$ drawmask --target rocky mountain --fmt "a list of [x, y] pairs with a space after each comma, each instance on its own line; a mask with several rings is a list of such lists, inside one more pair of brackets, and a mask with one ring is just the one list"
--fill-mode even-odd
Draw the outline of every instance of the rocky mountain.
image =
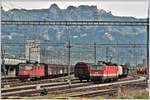
[[2, 19], [5, 20], [37, 20], [93, 20], [91, 21], [96, 20], [137, 20], [136, 18], [132, 17], [125, 17], [115, 16], [110, 12], [106, 12], [105, 10], [101, 9], [97, 9], [97, 7], [95, 6], [88, 6], [82, 5], [78, 7], [70, 6], [66, 9], [60, 9], [56, 4], [52, 4], [48, 9], [41, 9], [39, 10], [35, 9], [31, 10], [21, 9], [13, 9], [8, 11], [4, 11], [3, 8], [1, 9], [2, 13]]
[[[66, 42], [69, 37], [72, 43], [93, 43], [95, 42], [99, 44], [112, 43], [139, 43], [143, 44], [146, 43], [146, 27], [142, 26], [80, 26], [82, 27], [76, 26], [69, 27], [61, 26], [36, 26], [32, 25], [28, 26], [18, 26], [12, 25], [14, 26], [2, 26], [2, 41], [12, 42], [19, 43], [24, 42], [24, 37], [29, 38], [33, 37], [39, 39], [43, 41], [60, 42]], [[111, 13], [112, 12], [107, 12], [103, 9], [99, 9], [95, 6], [89, 6], [81, 5], [78, 7], [70, 6], [66, 9], [60, 9], [56, 4], [52, 4], [48, 9], [34, 9], [30, 10], [22, 9], [13, 9], [6, 11], [4, 11], [2, 7], [1, 12], [1, 19], [4, 20], [9, 20], [40, 21], [49, 21], [54, 20], [58, 21], [71, 20], [76, 20], [81, 21], [79, 20], [93, 21], [112, 20], [128, 21], [129, 20], [147, 20], [145, 19], [137, 19], [133, 17], [116, 16]]]

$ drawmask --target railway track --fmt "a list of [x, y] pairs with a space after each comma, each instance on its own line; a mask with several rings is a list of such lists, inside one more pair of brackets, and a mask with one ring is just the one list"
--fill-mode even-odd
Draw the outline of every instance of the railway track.
[[115, 93], [119, 92], [118, 91], [117, 89], [102, 89], [100, 90], [93, 90], [89, 92], [85, 92], [79, 93], [81, 92], [78, 93], [69, 95], [69, 97], [79, 97], [84, 96], [89, 97], [90, 95], [90, 97], [94, 96], [107, 94], [112, 95]]
[[[6, 87], [10, 87], [23, 86], [27, 85], [36, 84], [48, 83], [55, 82], [64, 81], [64, 79], [65, 79], [69, 76], [64, 76], [62, 77], [52, 78], [39, 80], [35, 81], [29, 81], [23, 82], [19, 80], [17, 81], [11, 82], [7, 82], [3, 83], [2, 81], [1, 86], [2, 88]], [[73, 75], [71, 75], [71, 77], [74, 81], [76, 78], [75, 79]]]
[[[38, 86], [36, 85], [40, 85], [41, 87], [45, 87], [56, 86], [69, 84], [66, 82], [52, 82], [54, 83], [50, 83], [38, 84], [30, 85], [20, 86], [7, 88], [3, 88], [2, 87], [1, 92], [7, 92], [18, 91], [26, 89], [34, 89]], [[75, 80], [71, 83], [79, 83], [79, 80]]]
[[[1, 82], [1, 86], [2, 88], [7, 87], [13, 87], [25, 85], [36, 84], [46, 83], [53, 82], [62, 81], [62, 79], [64, 79], [68, 76], [64, 76], [62, 77], [52, 78], [39, 80], [35, 81], [29, 81], [23, 82], [16, 78], [17, 77], [9, 78], [2, 78]], [[126, 78], [125, 79], [126, 81]]]
[[[34, 86], [34, 89], [33, 86], [27, 87], [22, 87], [22, 89], [17, 90], [19, 89], [15, 88], [8, 90], [2, 90], [3, 92], [2, 91], [2, 96], [7, 96], [18, 95], [29, 96], [30, 93], [34, 94], [39, 93], [44, 89], [42, 88], [46, 88], [48, 90], [52, 91], [64, 89], [69, 87], [70, 86], [66, 83], [62, 83], [58, 84], [59, 83], [55, 84], [50, 83], [48, 84], [41, 84], [41, 88], [37, 90]], [[83, 86], [84, 85], [85, 86], [93, 83], [79, 83], [79, 81], [77, 82], [73, 82], [72, 87], [76, 88], [75, 87]]]
[[[84, 91], [84, 90], [79, 92], [76, 90], [76, 92], [72, 92], [70, 95], [70, 92], [68, 96], [71, 97], [76, 97], [85, 96], [89, 97], [101, 95], [107, 95], [105, 94], [109, 95], [107, 94], [112, 95], [113, 95], [119, 92], [118, 91], [119, 86], [117, 86], [118, 84], [114, 85], [108, 85], [106, 88], [105, 86], [100, 88], [100, 87], [90, 89], [92, 90], [90, 91], [86, 91], [88, 90]], [[129, 83], [125, 84], [119, 84], [124, 87], [125, 86], [136, 86], [134, 85], [139, 86], [140, 84], [144, 84], [142, 85], [146, 86], [146, 83], [141, 82], [143, 83], [140, 82], [136, 83], [132, 82], [134, 83], [127, 84]], [[77, 92], [79, 93], [76, 93]]]
[[[18, 80], [18, 81], [15, 81], [15, 82], [7, 82], [7, 83], [1, 83], [1, 86], [2, 88], [5, 88], [5, 87], [16, 87], [16, 86], [25, 86], [25, 85], [31, 85], [31, 84], [33, 85], [33, 84], [51, 83], [51, 82], [59, 82], [59, 81], [64, 81], [64, 79], [66, 79], [67, 78], [67, 76], [64, 76], [65, 77], [51, 78], [51, 79], [42, 79], [42, 80], [37, 80], [37, 81], [26, 81], [26, 82], [22, 82]], [[129, 77], [126, 78], [123, 78], [118, 80], [128, 80], [128, 79], [133, 79], [134, 78], [134, 79], [139, 77], [131, 77], [130, 75]], [[72, 78], [72, 81], [77, 79], [77, 78], [75, 78], [72, 74], [71, 77]], [[18, 82], [19, 81], [19, 82]]]
[[54, 91], [48, 93], [53, 96], [53, 94], [55, 94], [54, 97], [57, 95], [58, 96], [63, 96], [72, 97], [85, 96], [89, 96], [90, 94], [90, 96], [94, 94], [94, 95], [99, 94], [103, 94], [110, 93], [110, 95], [111, 95], [117, 92], [118, 88], [118, 86], [135, 86], [139, 85], [137, 86], [141, 85], [146, 86], [146, 82], [142, 79], [143, 80], [139, 80], [135, 79], [137, 80], [124, 81], [111, 83], [106, 83], [93, 85], [81, 87], [74, 88], [62, 90], [56, 91], [58, 90]]
[[[35, 85], [31, 85], [22, 87], [18, 87], [14, 88], [4, 89], [2, 87], [2, 96], [8, 96], [17, 95], [21, 96], [19, 95], [26, 96], [32, 96], [39, 95], [39, 93], [43, 90], [42, 88], [46, 88], [49, 92], [50, 90], [49, 94], [60, 94], [65, 93], [65, 94], [69, 92], [70, 93], [83, 90], [83, 91], [87, 90], [91, 91], [91, 89], [94, 89], [94, 85], [96, 89], [99, 87], [103, 88], [102, 87], [104, 88], [105, 86], [108, 87], [108, 84], [110, 85], [111, 84], [115, 84], [115, 83], [119, 84], [118, 82], [108, 83], [104, 84], [106, 83], [100, 84], [96, 84], [96, 85], [91, 82], [85, 83], [79, 83], [79, 81], [77, 82], [78, 81], [74, 82], [73, 82], [71, 86], [66, 83], [65, 81], [63, 84], [63, 82], [45, 84], [40, 84], [41, 88], [39, 89], [37, 90]], [[119, 82], [124, 82], [120, 84], [123, 84], [124, 83], [128, 80], [124, 81], [125, 80]], [[135, 81], [139, 82], [137, 80], [137, 79]], [[70, 90], [71, 87], [71, 92]], [[97, 85], [98, 87], [96, 87]]]
[[1, 81], [4, 85], [4, 83], [15, 82], [17, 81], [18, 83], [20, 80], [16, 78], [14, 79], [2, 79]]

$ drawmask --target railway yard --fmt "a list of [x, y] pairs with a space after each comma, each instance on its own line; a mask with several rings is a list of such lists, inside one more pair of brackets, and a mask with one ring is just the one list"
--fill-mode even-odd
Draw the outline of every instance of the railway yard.
[[[121, 65], [110, 62], [100, 61], [97, 63], [79, 62], [74, 65], [71, 65], [69, 68], [68, 65], [53, 64], [49, 64], [34, 62], [29, 62], [21, 63], [17, 64], [15, 73], [16, 77], [3, 77], [1, 81], [1, 95], [2, 99], [40, 99], [38, 98], [45, 99], [66, 99], [71, 98], [69, 99], [92, 98], [97, 98], [112, 99], [120, 98], [118, 99], [125, 98], [129, 99], [138, 98], [148, 98], [148, 92], [146, 92], [147, 84], [147, 74], [146, 67], [144, 71], [142, 67], [141, 68], [139, 68], [143, 70], [133, 69], [129, 69], [129, 65], [127, 64], [126, 64]], [[136, 94], [140, 95], [140, 91], [143, 91], [139, 97], [133, 96]], [[131, 96], [127, 94], [135, 94]], [[144, 95], [144, 97], [141, 96]], [[142, 94], [145, 93], [147, 94]]]
[[[11, 78], [5, 77], [6, 78], [3, 77], [1, 81], [1, 93], [2, 99], [23, 99], [21, 98], [37, 99], [41, 98], [46, 99], [65, 99], [72, 98], [70, 99], [85, 98], [109, 98], [107, 99], [116, 98], [131, 98], [126, 96], [125, 94], [127, 90], [131, 92], [130, 89], [134, 90], [138, 89], [138, 91], [142, 89], [146, 89], [147, 85], [146, 75], [144, 72], [143, 75], [137, 73], [138, 70], [129, 70], [127, 65], [122, 65], [121, 66], [111, 63], [107, 63], [103, 62], [102, 64], [93, 64], [83, 62], [79, 62], [74, 66], [71, 67], [75, 69], [72, 69], [70, 74], [66, 72], [63, 68], [63, 73], [61, 73], [61, 69], [62, 67], [55, 68], [55, 70], [52, 66], [47, 67], [46, 64], [30, 63], [23, 63], [19, 64], [19, 70], [16, 71], [16, 77]], [[32, 70], [26, 69], [21, 69], [23, 65], [24, 67], [25, 68], [31, 66], [32, 64]], [[46, 74], [47, 71], [50, 74]], [[46, 69], [47, 70], [42, 70], [42, 69]], [[40, 73], [44, 73], [45, 74], [40, 74]]]
[[[2, 79], [2, 85], [1, 94], [3, 99], [5, 98], [9, 99], [7, 98], [43, 98], [50, 99], [48, 98], [57, 99], [77, 98], [86, 97], [90, 98], [88, 97], [105, 96], [107, 98], [120, 95], [122, 90], [126, 88], [145, 88], [146, 86], [146, 79], [145, 77], [135, 76], [129, 76], [125, 78], [122, 78], [117, 81], [112, 82], [100, 83], [94, 83], [90, 81], [89, 82], [85, 81], [82, 82], [82, 83], [76, 78], [72, 75], [71, 76], [71, 84], [70, 84], [64, 79], [68, 76], [58, 78], [48, 79], [39, 80], [35, 81], [31, 81], [23, 82], [17, 79]], [[40, 94], [44, 91], [44, 88], [47, 92], [47, 94], [46, 95], [42, 94], [44, 95]]]
[[[1, 9], [2, 13], [2, 31], [1, 66], [1, 99], [32, 99], [77, 100], [86, 100], [90, 99], [94, 100], [105, 99], [149, 99], [149, 58], [149, 17], [146, 12], [149, 12], [147, 5], [143, 5], [146, 7], [144, 11], [142, 11], [142, 5], [139, 10], [139, 4], [137, 5], [138, 9], [136, 7], [134, 3], [134, 8], [142, 12], [140, 17], [133, 14], [122, 15], [122, 13], [131, 7], [130, 11], [134, 10], [132, 6], [128, 6], [128, 3], [120, 2], [114, 5], [114, 7], [122, 7], [117, 11], [110, 11], [109, 6], [105, 12], [105, 3], [102, 3], [94, 1], [88, 1], [87, 5], [82, 2], [76, 3], [65, 1], [63, 3], [54, 1], [54, 2], [49, 1], [39, 2], [39, 6], [38, 10], [36, 7], [38, 3], [32, 2], [21, 3], [22, 1], [17, 2], [20, 7], [13, 4], [13, 0], [3, 0]], [[66, 8], [58, 7], [62, 5]], [[48, 9], [45, 5], [49, 5]], [[31, 6], [30, 10], [27, 6]], [[118, 15], [114, 13], [118, 11]], [[145, 15], [142, 14], [145, 10]], [[34, 8], [33, 4], [36, 4]], [[146, 4], [146, 2], [142, 4]]]

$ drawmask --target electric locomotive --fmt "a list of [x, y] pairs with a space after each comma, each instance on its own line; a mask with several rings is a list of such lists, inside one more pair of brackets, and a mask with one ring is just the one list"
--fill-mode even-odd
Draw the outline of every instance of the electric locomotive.
[[98, 65], [94, 65], [90, 66], [90, 72], [89, 70], [90, 74], [90, 79], [93, 81], [97, 81], [106, 82], [114, 80], [117, 80], [119, 76], [118, 70], [119, 70], [117, 65], [113, 65], [112, 63], [112, 65], [102, 64], [96, 64]]

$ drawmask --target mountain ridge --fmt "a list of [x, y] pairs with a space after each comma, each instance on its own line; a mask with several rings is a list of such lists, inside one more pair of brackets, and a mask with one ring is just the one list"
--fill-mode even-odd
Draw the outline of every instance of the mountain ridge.
[[[77, 7], [73, 6], [69, 6], [65, 9], [60, 9], [58, 5], [56, 4], [52, 4], [49, 8], [45, 9], [47, 8], [41, 9], [30, 9], [32, 10], [24, 9], [11, 9], [7, 11], [4, 11], [2, 6], [1, 9], [1, 10], [3, 13], [4, 16], [6, 12], [8, 15], [9, 16], [9, 14], [8, 13], [12, 12], [12, 14], [10, 16], [14, 16], [13, 14], [18, 13], [18, 10], [21, 14], [21, 12], [24, 13], [36, 12], [39, 13], [39, 12], [44, 14], [43, 17], [45, 17], [44, 21], [45, 20], [47, 19], [45, 18], [49, 18], [49, 20], [57, 20], [61, 17], [57, 17], [55, 18], [51, 17], [51, 15], [56, 17], [58, 12], [58, 15], [62, 17], [61, 20], [69, 20], [67, 19], [72, 18], [72, 20], [87, 20], [85, 19], [90, 20], [123, 20], [125, 18], [127, 21], [130, 17], [130, 20], [137, 20], [137, 18], [131, 16], [129, 17], [120, 16], [116, 16], [111, 13], [111, 11], [108, 12], [103, 9], [98, 9], [97, 6], [95, 6], [81, 5]], [[16, 18], [14, 18], [14, 20], [19, 20]], [[72, 17], [78, 17], [76, 19]], [[26, 16], [27, 16], [31, 17], [27, 14]], [[5, 17], [2, 17], [2, 21], [3, 19]], [[21, 16], [22, 18], [25, 16]], [[94, 19], [92, 18], [94, 15]], [[6, 19], [8, 20], [11, 18]], [[70, 18], [69, 15], [71, 16], [71, 17]], [[56, 15], [52, 15], [55, 14], [56, 14]], [[72, 14], [72, 16], [70, 15], [71, 14]], [[42, 20], [44, 19], [42, 19], [40, 19]], [[67, 18], [64, 18], [65, 17]], [[110, 17], [112, 18], [109, 18]]]
[[[8, 26], [2, 25], [1, 30], [2, 28], [2, 41], [6, 41], [11, 43], [13, 42], [22, 43], [24, 42], [23, 37], [30, 38], [36, 36], [39, 40], [43, 41], [47, 40], [56, 43], [66, 42], [69, 37], [71, 41], [71, 43], [93, 43], [95, 42], [99, 44], [117, 43], [117, 42], [121, 44], [121, 43], [130, 44], [128, 43], [146, 44], [146, 38], [147, 30], [145, 26], [80, 26], [82, 27], [76, 26], [67, 26], [69, 27], [61, 26], [33, 26], [35, 25], [25, 26], [14, 26]], [[30, 10], [22, 9], [14, 9], [6, 11], [5, 12], [2, 8], [1, 11], [1, 19], [4, 20], [8, 20], [39, 21], [80, 21], [78, 20], [83, 21], [83, 20], [90, 21], [111, 21], [113, 20], [122, 21], [147, 20], [145, 19], [139, 19], [132, 17], [116, 16], [111, 13], [113, 12], [108, 12], [102, 9], [97, 9], [97, 7], [95, 6], [78, 6], [80, 7], [69, 6], [65, 9], [60, 9], [55, 3], [48, 8], [46, 9], [34, 9]], [[11, 48], [11, 52], [13, 51], [12, 49], [16, 52], [17, 50], [18, 49], [14, 48]], [[11, 34], [14, 33], [20, 33], [19, 35], [17, 34]]]

